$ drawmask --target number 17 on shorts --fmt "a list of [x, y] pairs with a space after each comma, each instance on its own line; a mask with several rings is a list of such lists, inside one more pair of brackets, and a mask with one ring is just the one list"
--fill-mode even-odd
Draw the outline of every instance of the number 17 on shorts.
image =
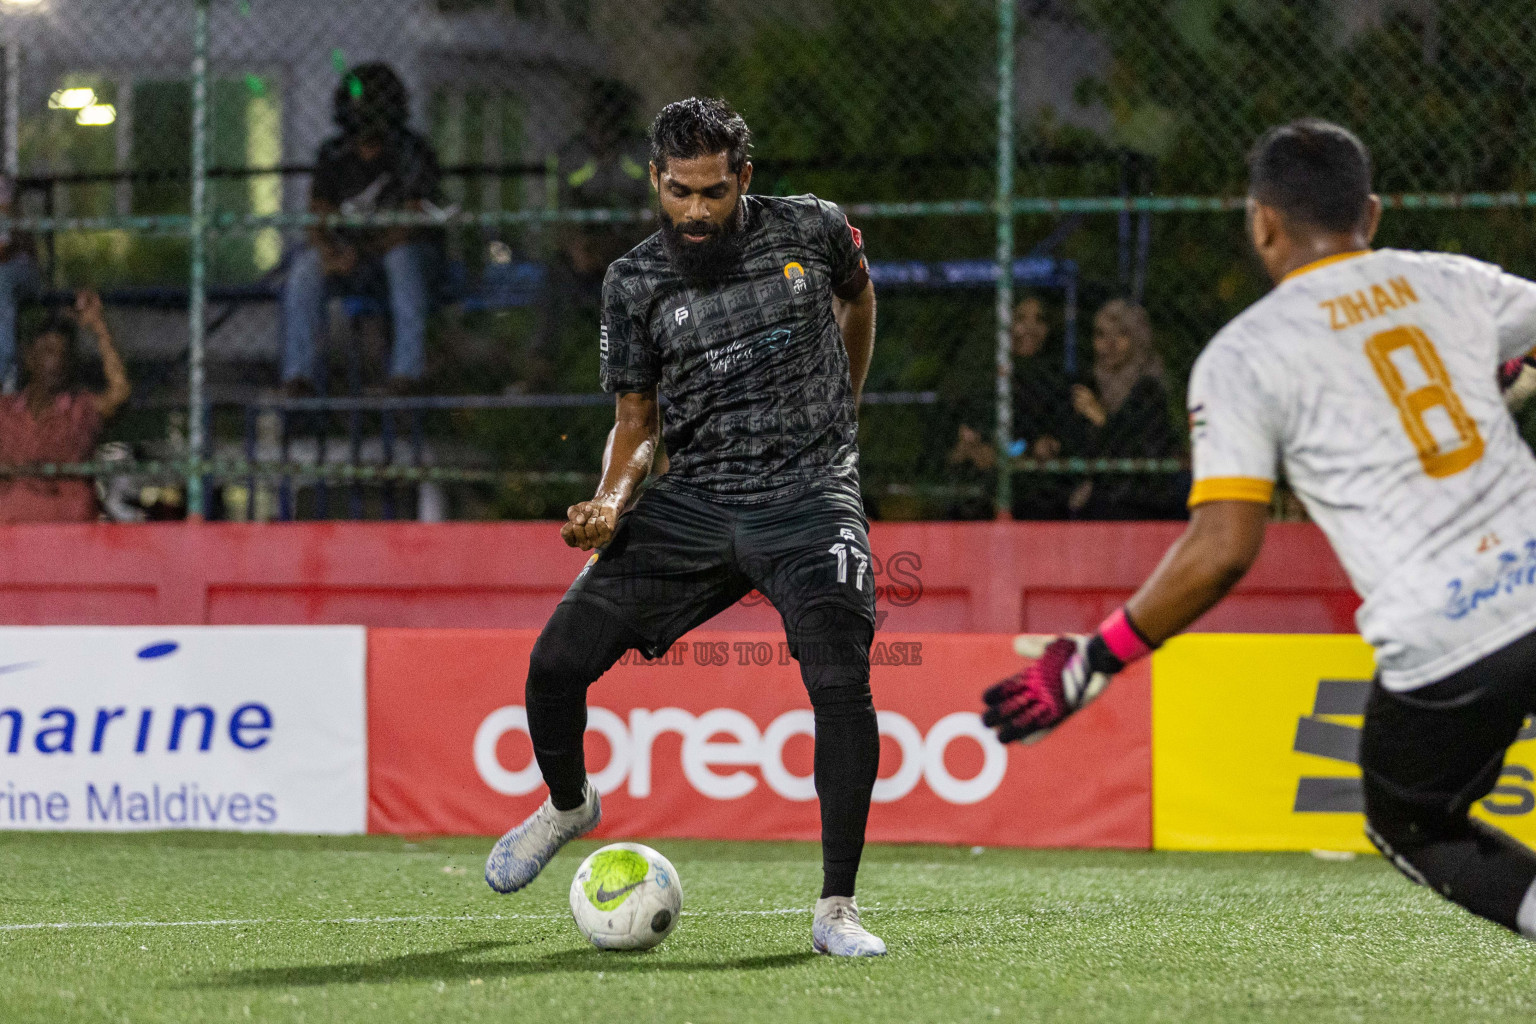
[[870, 563], [870, 556], [856, 546], [858, 538], [853, 530], [846, 528], [840, 528], [840, 540], [828, 550], [837, 559], [837, 579], [840, 584], [847, 584], [850, 580], [850, 560], [854, 563], [852, 582], [855, 590], [863, 591]]

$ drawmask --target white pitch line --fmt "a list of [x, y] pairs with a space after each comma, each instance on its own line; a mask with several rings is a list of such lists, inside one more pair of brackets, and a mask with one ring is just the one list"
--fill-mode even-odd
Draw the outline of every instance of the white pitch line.
[[491, 920], [557, 920], [558, 915], [486, 915], [472, 916], [415, 915], [411, 916], [310, 919], [259, 918], [249, 919], [217, 919], [178, 921], [118, 921], [25, 923], [0, 924], [0, 931], [92, 929], [107, 929], [185, 927], [228, 927], [276, 924], [369, 924], [414, 923], [455, 920], [460, 921]]
[[[524, 921], [551, 921], [566, 920], [567, 914], [511, 914], [507, 915], [425, 915], [304, 919], [269, 918], [192, 920], [184, 921], [117, 921], [18, 923], [0, 924], [0, 932], [51, 930], [195, 927], [230, 927], [272, 925], [341, 925], [350, 924], [373, 925], [406, 923]], [[761, 910], [684, 911], [683, 916], [769, 916], [810, 914], [812, 908], [777, 908]], [[878, 912], [879, 908], [866, 908]]]

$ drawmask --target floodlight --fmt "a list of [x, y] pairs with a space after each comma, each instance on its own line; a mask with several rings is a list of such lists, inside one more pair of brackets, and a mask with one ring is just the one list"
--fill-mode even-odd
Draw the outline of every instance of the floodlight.
[[105, 126], [113, 124], [116, 120], [117, 114], [115, 106], [108, 104], [92, 104], [81, 109], [76, 117], [76, 124], [83, 126]]
[[61, 88], [49, 96], [49, 109], [82, 110], [96, 103], [96, 95], [94, 89], [87, 87]]

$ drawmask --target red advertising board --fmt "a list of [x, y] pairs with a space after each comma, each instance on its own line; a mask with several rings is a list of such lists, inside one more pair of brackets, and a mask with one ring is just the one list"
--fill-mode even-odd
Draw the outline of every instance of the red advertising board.
[[[1101, 699], [1063, 727], [1053, 742], [1031, 747], [999, 746], [979, 723], [980, 689], [1018, 667], [1009, 636], [969, 634], [880, 634], [873, 653], [872, 684], [881, 721], [881, 770], [868, 832], [870, 840], [1014, 846], [1149, 848], [1151, 839], [1150, 674], [1144, 664], [1120, 677]], [[635, 658], [612, 669], [589, 691], [588, 768], [604, 797], [600, 837], [659, 836], [735, 839], [816, 839], [820, 823], [811, 779], [812, 717], [797, 667], [779, 636], [757, 632], [695, 632], [653, 664]], [[374, 630], [369, 630], [369, 831], [412, 834], [497, 834], [523, 818], [545, 797], [527, 733], [523, 689], [534, 630]]]

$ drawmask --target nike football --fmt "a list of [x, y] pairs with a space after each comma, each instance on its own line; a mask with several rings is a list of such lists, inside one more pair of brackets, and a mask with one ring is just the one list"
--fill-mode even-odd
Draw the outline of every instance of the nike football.
[[570, 905], [577, 928], [597, 948], [607, 950], [645, 950], [661, 943], [676, 925], [682, 908], [683, 896], [679, 878], [671, 863], [658, 852], [642, 844], [622, 843], [605, 846], [591, 854], [579, 867], [570, 889]]

